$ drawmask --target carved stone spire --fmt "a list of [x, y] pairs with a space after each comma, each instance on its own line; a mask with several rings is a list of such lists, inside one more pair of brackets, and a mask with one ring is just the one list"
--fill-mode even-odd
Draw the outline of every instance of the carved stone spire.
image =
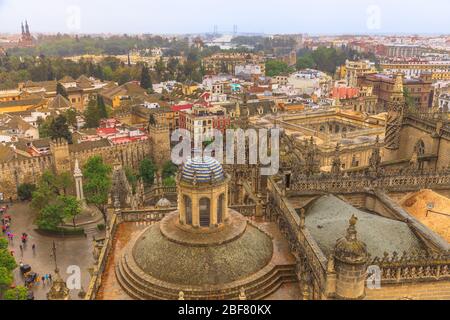
[[239, 101], [237, 101], [235, 105], [235, 117], [238, 118], [240, 117], [241, 112], [240, 105]]
[[27, 22], [26, 20], [25, 22], [25, 32], [27, 36], [30, 36], [30, 32], [28, 23]]
[[[388, 102], [387, 107], [388, 110], [387, 117], [385, 135], [385, 148], [389, 150], [396, 150], [399, 148], [400, 140], [400, 131], [403, 120], [403, 115], [405, 107], [405, 102], [403, 90], [403, 74], [397, 74], [395, 80], [393, 92]], [[389, 158], [386, 160], [390, 160]]]
[[340, 145], [338, 142], [336, 145], [335, 154], [332, 163], [331, 173], [335, 175], [339, 175], [341, 173], [341, 169], [340, 150]]
[[332, 273], [335, 272], [334, 257], [332, 254], [330, 254], [327, 261], [327, 271], [328, 273]]
[[379, 138], [379, 136], [377, 135], [374, 147], [372, 150], [371, 157], [370, 155], [369, 162], [369, 171], [373, 173], [378, 173], [382, 159], [381, 156]]
[[[349, 221], [349, 226], [347, 229], [346, 236], [337, 240], [334, 250], [334, 259], [336, 275], [336, 296], [343, 299], [362, 299], [365, 295], [366, 266], [369, 259], [368, 250], [367, 252], [366, 244], [357, 238], [356, 224], [358, 219], [353, 214]], [[331, 269], [330, 264], [327, 268]]]
[[300, 210], [300, 220], [299, 227], [300, 229], [304, 229], [305, 225], [305, 210], [306, 209], [302, 208]]
[[356, 225], [358, 218], [353, 214], [349, 221], [349, 226], [347, 230], [346, 236], [337, 240], [335, 247], [335, 258], [346, 262], [355, 263], [366, 262], [368, 255], [366, 244], [358, 240], [357, 237]]

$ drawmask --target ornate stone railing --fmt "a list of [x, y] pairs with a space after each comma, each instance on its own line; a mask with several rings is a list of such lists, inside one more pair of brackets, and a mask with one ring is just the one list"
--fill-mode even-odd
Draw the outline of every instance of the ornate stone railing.
[[135, 210], [124, 210], [120, 213], [122, 222], [139, 222], [143, 221], [148, 222], [155, 222], [159, 221], [165, 217], [165, 215], [176, 210], [176, 207], [172, 207], [170, 208], [159, 209], [151, 208], [146, 208]]
[[370, 263], [379, 267], [381, 272], [381, 279], [382, 283], [401, 283], [413, 281], [427, 281], [450, 280], [450, 250], [449, 252], [430, 255], [426, 253], [416, 253], [408, 254], [405, 252], [401, 256], [395, 252], [390, 255], [385, 253], [383, 257], [375, 257]]
[[277, 221], [281, 230], [289, 241], [291, 251], [298, 260], [304, 261], [308, 261], [308, 268], [314, 276], [320, 287], [324, 288], [326, 284], [326, 273], [327, 259], [312, 236], [307, 229], [300, 226], [300, 218], [284, 196], [275, 181], [272, 178], [268, 180], [268, 189], [272, 190], [273, 199], [269, 203], [267, 208], [272, 219], [275, 218]]
[[150, 189], [145, 191], [144, 194], [144, 202], [148, 205], [152, 205], [156, 203], [159, 199], [163, 197], [168, 198], [172, 198], [177, 195], [177, 188], [175, 187], [159, 186], [152, 186]]
[[436, 131], [438, 122], [442, 122], [443, 126], [440, 130], [441, 134], [443, 138], [450, 139], [450, 128], [449, 126], [450, 122], [449, 118], [450, 114], [449, 112], [408, 112], [403, 119], [403, 124], [408, 124], [414, 126], [418, 126], [420, 127], [429, 133], [432, 133]]
[[449, 122], [449, 120], [450, 112], [440, 112], [432, 111], [428, 112], [418, 111], [416, 112], [412, 111], [408, 111], [405, 116], [408, 117], [430, 121], [435, 122], [439, 120], [443, 120]]
[[175, 187], [161, 186], [152, 186], [150, 189], [145, 192], [146, 197], [147, 196], [167, 194], [173, 194], [177, 193], [177, 189], [175, 185]]
[[106, 232], [106, 236], [105, 241], [101, 250], [96, 264], [94, 265], [93, 270], [88, 288], [86, 291], [85, 300], [95, 300], [102, 281], [102, 275], [105, 269], [109, 254], [112, 248], [114, 239], [118, 224], [118, 217], [114, 214], [111, 219], [108, 225]]
[[238, 212], [247, 217], [251, 217], [256, 215], [256, 206], [255, 204], [252, 204], [248, 205], [233, 205], [229, 207], [229, 208]]
[[342, 175], [334, 176], [327, 174], [312, 177], [302, 176], [298, 176], [292, 185], [290, 190], [297, 191], [313, 191], [336, 192], [340, 192], [370, 189], [382, 188], [386, 190], [417, 190], [427, 188], [450, 188], [450, 171], [427, 172], [422, 171], [394, 174], [396, 173], [388, 173], [381, 176], [373, 177], [363, 174]]

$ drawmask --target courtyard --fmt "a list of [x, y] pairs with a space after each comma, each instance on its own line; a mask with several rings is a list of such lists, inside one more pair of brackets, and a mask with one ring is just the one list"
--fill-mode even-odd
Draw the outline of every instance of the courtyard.
[[[54, 260], [52, 254], [52, 246], [54, 241], [56, 245], [56, 252], [57, 264], [62, 278], [66, 280], [70, 275], [66, 271], [69, 266], [79, 266], [81, 274], [81, 286], [85, 291], [91, 278], [89, 270], [92, 266], [94, 262], [92, 253], [93, 247], [93, 236], [100, 237], [100, 233], [93, 233], [88, 236], [53, 236], [45, 235], [36, 230], [36, 226], [34, 223], [37, 213], [30, 207], [29, 203], [24, 202], [22, 203], [15, 203], [9, 208], [8, 213], [11, 217], [11, 231], [14, 235], [14, 239], [10, 243], [9, 250], [13, 251], [17, 264], [22, 262], [31, 266], [33, 272], [35, 272], [41, 277], [46, 274], [51, 274], [53, 278], [55, 274], [55, 269]], [[33, 286], [32, 290], [36, 300], [45, 300], [47, 292], [50, 290], [51, 283], [43, 283], [40, 281]], [[24, 280], [18, 267], [14, 272], [14, 285], [24, 285]], [[20, 249], [21, 242], [20, 237], [24, 233], [28, 233], [28, 240], [22, 251]], [[70, 299], [75, 300], [80, 300], [78, 293], [81, 291], [75, 289], [70, 291]], [[31, 250], [34, 243], [36, 250]]]

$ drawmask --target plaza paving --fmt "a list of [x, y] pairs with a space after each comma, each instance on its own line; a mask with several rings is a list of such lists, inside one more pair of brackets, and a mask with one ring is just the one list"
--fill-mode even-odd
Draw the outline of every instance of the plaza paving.
[[[57, 250], [57, 261], [61, 276], [65, 279], [70, 275], [66, 273], [68, 266], [76, 265], [80, 267], [81, 273], [81, 281], [82, 287], [86, 290], [88, 286], [90, 278], [89, 270], [92, 266], [94, 262], [92, 254], [93, 245], [92, 236], [87, 237], [81, 236], [71, 236], [59, 237], [43, 235], [36, 232], [34, 222], [36, 216], [36, 212], [30, 208], [29, 203], [17, 203], [12, 205], [8, 212], [12, 217], [11, 230], [15, 237], [12, 244], [10, 244], [10, 250], [14, 250], [14, 255], [18, 264], [21, 261], [26, 264], [31, 265], [33, 271], [41, 276], [47, 273], [54, 275], [54, 261], [51, 255], [52, 242], [55, 241]], [[33, 290], [36, 300], [45, 300], [51, 285], [39, 283], [34, 286]], [[27, 233], [29, 237], [28, 243], [21, 254], [19, 246], [21, 244], [20, 237], [23, 232]], [[14, 271], [15, 279], [16, 285], [23, 285], [23, 279], [18, 269]], [[79, 290], [71, 290], [70, 295], [71, 299], [76, 300], [80, 299], [78, 296]], [[36, 245], [35, 253], [33, 253], [32, 244]], [[102, 236], [98, 234], [94, 236]]]

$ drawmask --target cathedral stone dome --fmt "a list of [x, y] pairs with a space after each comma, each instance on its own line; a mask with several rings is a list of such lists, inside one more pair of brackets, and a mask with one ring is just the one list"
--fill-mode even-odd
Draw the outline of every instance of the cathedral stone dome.
[[201, 246], [178, 243], [166, 237], [161, 231], [158, 224], [156, 224], [143, 233], [137, 241], [132, 251], [133, 259], [142, 271], [159, 280], [176, 285], [200, 286], [207, 285], [222, 285], [248, 277], [262, 269], [270, 262], [273, 252], [273, 247], [271, 238], [254, 226], [248, 224], [244, 233], [232, 241], [224, 243]]
[[194, 184], [199, 183], [214, 183], [223, 181], [225, 177], [222, 166], [217, 160], [211, 157], [203, 156], [205, 157], [198, 157], [192, 158], [187, 160], [182, 169], [181, 174], [181, 180], [190, 183]]

